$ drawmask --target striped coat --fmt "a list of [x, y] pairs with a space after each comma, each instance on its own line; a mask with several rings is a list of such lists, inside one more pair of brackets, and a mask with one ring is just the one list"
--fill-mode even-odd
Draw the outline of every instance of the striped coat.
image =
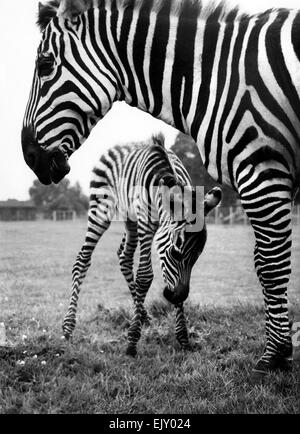
[[[161, 268], [165, 284], [164, 296], [176, 306], [176, 337], [183, 348], [189, 348], [188, 336], [183, 308], [183, 304], [189, 293], [191, 271], [206, 242], [206, 229], [203, 218], [221, 200], [221, 189], [215, 188], [205, 195], [205, 201], [200, 194], [200, 202], [196, 203], [197, 195], [191, 196], [195, 210], [195, 218], [200, 220], [200, 227], [183, 216], [178, 220], [173, 207], [179, 205], [187, 211], [188, 201], [182, 196], [178, 197], [176, 190], [188, 189], [193, 190], [190, 178], [183, 165], [173, 152], [164, 150], [164, 137], [160, 135], [146, 142], [113, 147], [101, 156], [100, 160], [93, 170], [90, 188], [91, 194], [86, 237], [73, 268], [73, 280], [71, 301], [63, 326], [64, 336], [69, 339], [75, 326], [76, 314], [80, 286], [91, 263], [91, 256], [99, 240], [113, 220], [124, 221], [125, 231], [118, 253], [120, 268], [126, 280], [134, 302], [134, 315], [130, 326], [127, 354], [136, 355], [136, 346], [140, 336], [142, 323], [149, 323], [149, 318], [144, 305], [144, 300], [151, 284], [153, 277], [151, 258], [151, 250], [154, 237], [157, 233], [155, 243], [159, 256]], [[134, 254], [138, 244], [140, 248], [137, 272], [134, 277], [133, 264]], [[167, 194], [169, 200], [172, 194], [171, 207], [164, 206]]]
[[69, 170], [68, 157], [85, 141], [95, 124], [104, 117], [115, 101], [122, 100], [149, 113], [192, 136], [197, 143], [205, 166], [215, 180], [228, 185], [238, 192], [255, 234], [254, 263], [264, 296], [266, 327], [266, 345], [262, 356], [255, 366], [254, 375], [259, 378], [269, 371], [289, 368], [292, 355], [292, 346], [288, 314], [287, 288], [291, 271], [291, 245], [292, 239], [291, 212], [292, 202], [300, 182], [300, 75], [300, 10], [272, 9], [252, 16], [222, 3], [213, 5], [199, 0], [66, 0], [54, 1], [40, 7], [39, 24], [43, 33], [39, 47], [32, 87], [24, 119], [22, 143], [25, 160], [43, 183], [59, 182]]

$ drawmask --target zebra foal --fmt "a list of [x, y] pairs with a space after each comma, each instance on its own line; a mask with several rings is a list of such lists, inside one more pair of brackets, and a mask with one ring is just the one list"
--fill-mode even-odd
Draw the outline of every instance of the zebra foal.
[[[93, 172], [90, 186], [91, 192], [87, 231], [84, 243], [78, 255], [73, 268], [72, 291], [71, 300], [63, 325], [64, 336], [69, 340], [75, 327], [77, 306], [80, 287], [90, 265], [92, 254], [100, 238], [108, 228], [116, 213], [125, 223], [125, 230], [120, 247], [117, 252], [121, 271], [125, 278], [134, 302], [134, 313], [129, 329], [127, 354], [135, 355], [138, 341], [140, 337], [142, 324], [150, 321], [144, 305], [144, 301], [153, 279], [153, 273], [151, 261], [151, 250], [154, 237], [157, 233], [155, 243], [158, 252], [165, 285], [164, 296], [175, 305], [176, 312], [175, 329], [176, 336], [182, 348], [189, 349], [189, 343], [184, 312], [183, 303], [188, 296], [190, 279], [192, 268], [203, 249], [206, 241], [206, 229], [203, 218], [196, 230], [188, 231], [193, 227], [192, 212], [182, 192], [185, 187], [193, 194], [190, 177], [180, 161], [173, 152], [165, 150], [163, 135], [152, 138], [149, 143], [139, 143], [132, 145], [116, 146], [103, 154]], [[206, 194], [204, 202], [201, 194], [201, 203], [194, 203], [198, 198], [195, 194], [191, 195], [191, 205], [196, 211], [195, 220], [206, 214], [221, 201], [221, 190], [217, 187]], [[136, 277], [133, 271], [134, 254], [139, 242], [140, 254]], [[182, 218], [178, 220], [178, 209], [182, 211]], [[165, 204], [166, 200], [171, 202], [169, 209]]]

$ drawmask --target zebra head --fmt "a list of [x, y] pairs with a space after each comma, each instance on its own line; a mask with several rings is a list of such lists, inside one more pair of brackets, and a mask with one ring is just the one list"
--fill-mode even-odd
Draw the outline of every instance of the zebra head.
[[[198, 226], [197, 230], [190, 230], [195, 221], [190, 221], [188, 217], [180, 221], [174, 221], [172, 217], [165, 221], [158, 231], [155, 243], [159, 256], [164, 280], [166, 285], [164, 292], [165, 298], [171, 303], [176, 304], [184, 302], [188, 296], [189, 292], [191, 272], [193, 267], [204, 248], [207, 237], [207, 233], [204, 219], [201, 229]], [[221, 201], [222, 196], [222, 192], [219, 187], [215, 187], [205, 195], [204, 201], [199, 204], [193, 204], [193, 208], [204, 217]], [[193, 201], [198, 198], [193, 194]]]
[[[25, 161], [43, 184], [58, 183], [69, 171], [68, 158], [86, 139], [98, 120], [102, 118], [111, 107], [116, 96], [116, 84], [113, 69], [107, 62], [105, 55], [98, 46], [94, 46], [90, 39], [90, 33], [84, 32], [87, 25], [91, 26], [94, 19], [92, 12], [88, 17], [87, 8], [91, 12], [92, 0], [52, 0], [45, 5], [40, 4], [38, 23], [42, 32], [42, 39], [38, 48], [32, 87], [24, 118], [22, 133], [22, 147]], [[97, 56], [104, 62], [92, 60], [97, 49]]]

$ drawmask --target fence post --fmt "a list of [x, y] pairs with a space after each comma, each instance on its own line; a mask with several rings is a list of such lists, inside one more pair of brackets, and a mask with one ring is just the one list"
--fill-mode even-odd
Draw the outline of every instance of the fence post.
[[216, 207], [215, 210], [215, 224], [219, 223], [218, 222], [218, 207]]
[[57, 220], [56, 210], [54, 210], [52, 214], [52, 218], [54, 222], [55, 221]]
[[229, 208], [229, 221], [230, 225], [233, 225], [234, 221], [233, 207], [231, 205]]
[[300, 205], [297, 205], [297, 225], [299, 225], [300, 223]]

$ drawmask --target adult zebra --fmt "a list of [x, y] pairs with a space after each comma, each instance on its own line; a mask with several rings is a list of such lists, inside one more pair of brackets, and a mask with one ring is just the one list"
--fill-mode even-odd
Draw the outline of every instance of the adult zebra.
[[[134, 314], [129, 329], [127, 354], [135, 356], [137, 343], [140, 337], [142, 323], [148, 322], [149, 318], [144, 305], [144, 301], [153, 279], [151, 252], [154, 235], [157, 234], [155, 242], [166, 287], [164, 291], [165, 297], [176, 306], [176, 337], [183, 349], [190, 349], [183, 305], [189, 293], [191, 271], [206, 243], [207, 232], [203, 217], [220, 202], [222, 194], [220, 188], [215, 187], [206, 194], [203, 203], [203, 196], [192, 187], [191, 180], [183, 165], [173, 152], [164, 150], [164, 135], [157, 135], [147, 142], [113, 147], [103, 154], [93, 170], [90, 188], [90, 202], [87, 231], [84, 243], [78, 254], [73, 268], [72, 293], [70, 304], [63, 325], [64, 336], [68, 338], [72, 335], [75, 325], [78, 298], [81, 284], [91, 263], [92, 252], [114, 218], [125, 222], [125, 232], [118, 253], [120, 268], [126, 280], [134, 302]], [[138, 242], [140, 249], [138, 267], [134, 278], [133, 265], [134, 255]]]
[[50, 2], [47, 6], [40, 5], [39, 22], [42, 32], [42, 40], [39, 46], [32, 88], [25, 116], [22, 134], [22, 143], [25, 160], [43, 183], [59, 182], [69, 170], [67, 159], [84, 141], [97, 121], [103, 117], [116, 100], [123, 100], [148, 112], [192, 136], [198, 144], [205, 166], [215, 180], [232, 186], [238, 193], [253, 227], [256, 239], [254, 258], [256, 269], [264, 293], [266, 322], [266, 344], [264, 353], [255, 368], [255, 375], [264, 374], [270, 370], [288, 367], [292, 352], [287, 301], [287, 286], [291, 270], [291, 206], [300, 178], [300, 96], [300, 11], [283, 9], [269, 10], [264, 13], [248, 16], [237, 9], [227, 9], [222, 4], [212, 8], [194, 0], [63, 0]]

